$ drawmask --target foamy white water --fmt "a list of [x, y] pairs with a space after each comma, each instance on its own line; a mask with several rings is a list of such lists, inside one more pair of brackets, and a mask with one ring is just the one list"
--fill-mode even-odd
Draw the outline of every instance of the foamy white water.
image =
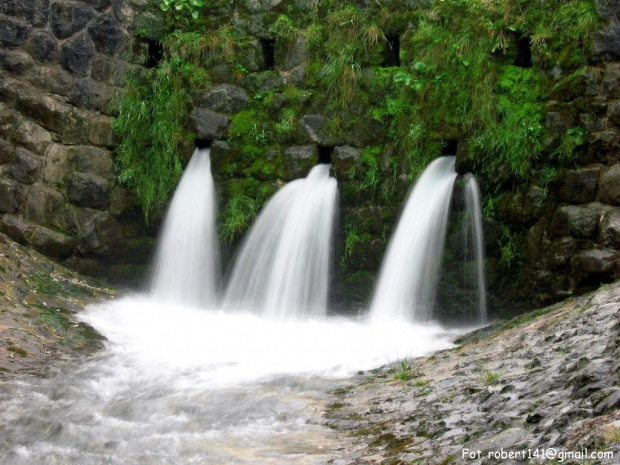
[[457, 176], [454, 156], [445, 156], [434, 160], [423, 173], [409, 195], [403, 212], [388, 247], [381, 269], [370, 309], [370, 318], [375, 321], [383, 320], [388, 321], [403, 320], [427, 321], [431, 318], [446, 235], [447, 223], [454, 182]]
[[399, 322], [375, 324], [335, 318], [300, 321], [278, 321], [243, 311], [229, 313], [166, 305], [141, 296], [118, 300], [87, 309], [80, 317], [108, 338], [106, 352], [79, 363], [65, 363], [45, 377], [22, 377], [0, 384], [0, 463], [5, 464], [216, 464], [321, 464], [337, 456], [343, 439], [321, 424], [322, 404], [326, 392], [344, 385], [340, 378], [387, 363], [449, 347], [449, 335], [438, 326], [421, 326]]
[[330, 268], [333, 240], [333, 225], [337, 207], [338, 190], [336, 180], [329, 176], [330, 165], [321, 164], [314, 167], [306, 178], [292, 181], [278, 191], [263, 209], [248, 233], [238, 253], [225, 295], [224, 302], [227, 309], [251, 308], [271, 318], [294, 318], [326, 315]]
[[167, 211], [157, 249], [151, 287], [153, 296], [162, 302], [166, 302], [205, 307], [212, 307], [218, 302], [219, 262], [219, 247], [216, 228], [216, 207], [214, 183], [211, 172], [210, 149], [196, 149], [180, 181]]
[[476, 262], [476, 277], [478, 293], [478, 313], [479, 323], [485, 324], [487, 320], [486, 281], [484, 267], [485, 253], [480, 196], [479, 188], [474, 176], [469, 173], [465, 175], [465, 203], [466, 211], [465, 236], [465, 248], [473, 248], [473, 255]]

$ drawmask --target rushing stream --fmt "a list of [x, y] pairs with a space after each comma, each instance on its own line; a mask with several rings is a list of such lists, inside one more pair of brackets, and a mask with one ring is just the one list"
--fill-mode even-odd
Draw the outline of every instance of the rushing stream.
[[446, 332], [438, 326], [416, 326], [400, 322], [376, 324], [335, 318], [318, 320], [270, 320], [252, 313], [212, 311], [158, 304], [145, 298], [132, 297], [111, 302], [87, 309], [79, 318], [97, 328], [108, 339], [106, 352], [83, 360], [66, 361], [52, 367], [44, 377], [22, 376], [0, 384], [0, 463], [53, 464], [222, 464], [226, 463], [285, 464], [305, 464], [322, 463], [337, 455], [343, 439], [321, 424], [326, 393], [347, 384], [347, 376], [397, 359], [419, 355], [450, 346]]

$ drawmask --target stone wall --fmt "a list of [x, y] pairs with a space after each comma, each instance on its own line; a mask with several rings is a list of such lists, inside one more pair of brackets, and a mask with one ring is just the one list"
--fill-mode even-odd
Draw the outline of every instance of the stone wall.
[[0, 7], [0, 230], [18, 242], [30, 245], [42, 253], [64, 261], [81, 271], [121, 281], [131, 279], [137, 269], [147, 261], [152, 246], [130, 194], [116, 182], [112, 150], [118, 142], [112, 129], [115, 100], [121, 91], [128, 73], [144, 64], [148, 57], [148, 43], [132, 36], [131, 24], [143, 1], [93, 0], [76, 1], [24, 0], [4, 0]]
[[[151, 255], [155, 228], [148, 232], [133, 196], [116, 181], [112, 150], [118, 142], [112, 129], [115, 97], [121, 93], [127, 74], [149, 64], [149, 47], [164, 34], [163, 22], [153, 15], [146, 0], [4, 0], [0, 10], [0, 231], [84, 272], [125, 282], [138, 274]], [[235, 65], [225, 60], [209, 65], [210, 87], [193, 90], [194, 107], [189, 116], [187, 130], [198, 139], [212, 141], [213, 168], [224, 215], [228, 201], [244, 188], [250, 197], [265, 187], [272, 192], [285, 182], [304, 176], [314, 164], [331, 159], [341, 189], [341, 229], [356, 228], [359, 238], [351, 244], [345, 267], [339, 262], [345, 249], [343, 232], [338, 239], [336, 265], [338, 299], [365, 301], [410, 184], [406, 171], [390, 172], [399, 156], [384, 124], [366, 116], [374, 98], [373, 85], [390, 44], [364, 57], [355, 90], [367, 96], [367, 103], [355, 102], [350, 106], [351, 121], [340, 121], [341, 129], [336, 131], [324, 97], [316, 91], [317, 69], [311, 69], [307, 44], [302, 34], [292, 42], [274, 33], [273, 26], [282, 13], [316, 17], [320, 14], [320, 1], [260, 1], [216, 2], [211, 22], [233, 19], [245, 38]], [[620, 276], [620, 43], [620, 23], [617, 0], [600, 0], [597, 8], [606, 25], [597, 37], [588, 63], [577, 76], [556, 66], [540, 72], [554, 85], [544, 114], [551, 139], [578, 125], [590, 133], [574, 167], [560, 169], [550, 187], [533, 184], [504, 186], [495, 221], [486, 224], [491, 289], [496, 307], [509, 306], [511, 299], [532, 302], [556, 300]], [[294, 131], [262, 145], [259, 125], [250, 148], [243, 137], [234, 132], [255, 111], [273, 123], [284, 121], [286, 107], [297, 107]], [[511, 226], [525, 257], [517, 273], [501, 269], [497, 229], [503, 224]], [[384, 180], [392, 176], [390, 189], [372, 188], [360, 191], [360, 176], [369, 169], [362, 157], [368, 147], [381, 149], [374, 157]], [[404, 14], [385, 34], [404, 37], [415, 27]], [[404, 66], [412, 65], [416, 51], [402, 48], [401, 55]], [[401, 9], [416, 8], [418, 1], [392, 2]], [[274, 46], [274, 64], [266, 63], [265, 47]], [[446, 130], [437, 141], [466, 137]], [[224, 255], [231, 255], [243, 231], [238, 232]], [[482, 178], [483, 193], [494, 181]], [[188, 158], [193, 148], [187, 143], [182, 156]]]

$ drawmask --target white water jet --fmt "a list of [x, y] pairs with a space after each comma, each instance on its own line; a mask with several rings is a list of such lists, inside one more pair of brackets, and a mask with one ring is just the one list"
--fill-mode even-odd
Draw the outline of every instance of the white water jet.
[[480, 197], [480, 193], [477, 182], [472, 174], [469, 173], [465, 175], [465, 185], [464, 189], [465, 199], [465, 212], [466, 216], [465, 227], [465, 247], [469, 249], [470, 245], [473, 245], [473, 256], [476, 262], [476, 276], [478, 295], [478, 314], [479, 322], [484, 324], [487, 320], [486, 284], [484, 268], [485, 253], [484, 252], [484, 241], [482, 225], [482, 218]]
[[372, 320], [408, 320], [425, 321], [431, 319], [444, 246], [450, 205], [454, 183], [457, 176], [454, 156], [444, 156], [433, 161], [422, 174], [409, 195], [402, 216], [392, 237], [380, 271], [379, 279], [370, 308], [370, 316]]
[[289, 183], [277, 192], [264, 208], [246, 237], [238, 253], [224, 299], [225, 307], [232, 308], [254, 309], [271, 318], [319, 317], [326, 314], [333, 235], [333, 225], [337, 207], [338, 190], [336, 180], [329, 176], [330, 165], [321, 164], [314, 167], [306, 177]]
[[217, 302], [217, 294], [219, 267], [219, 253], [216, 226], [216, 209], [214, 183], [211, 172], [210, 148], [202, 148], [195, 151], [181, 179], [170, 204], [164, 221], [156, 255], [151, 290], [153, 296], [157, 301], [204, 307], [213, 307]]

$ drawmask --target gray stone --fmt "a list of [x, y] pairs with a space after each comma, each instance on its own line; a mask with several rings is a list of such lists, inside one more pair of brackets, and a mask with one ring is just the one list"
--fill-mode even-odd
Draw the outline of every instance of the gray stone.
[[109, 85], [117, 87], [123, 87], [128, 75], [132, 70], [132, 66], [123, 61], [101, 55], [95, 58], [92, 65], [91, 74], [91, 78]]
[[102, 14], [93, 21], [88, 27], [88, 31], [97, 51], [108, 55], [112, 55], [127, 36], [112, 14]]
[[601, 275], [611, 274], [614, 270], [614, 266], [620, 256], [618, 252], [613, 250], [603, 249], [605, 250], [587, 250], [578, 253], [575, 258], [575, 265], [578, 271], [590, 274]]
[[15, 158], [14, 163], [11, 169], [11, 175], [17, 180], [24, 183], [29, 184], [33, 183], [37, 179], [40, 166], [40, 159], [32, 153], [22, 147], [17, 147], [15, 153]]
[[596, 199], [599, 178], [601, 169], [599, 165], [575, 170], [561, 170], [552, 185], [552, 193], [555, 198], [561, 202], [576, 203], [578, 204], [591, 202]]
[[110, 117], [102, 115], [90, 119], [88, 127], [88, 140], [91, 144], [104, 147], [113, 148], [117, 145], [118, 139], [112, 127], [112, 121]]
[[123, 217], [131, 214], [133, 210], [137, 210], [135, 198], [128, 190], [120, 186], [116, 185], [111, 188], [110, 201], [109, 213], [116, 217]]
[[95, 48], [89, 37], [86, 33], [82, 33], [65, 42], [61, 47], [61, 63], [63, 67], [79, 77], [83, 77], [87, 76], [90, 69], [92, 59], [95, 54]]
[[83, 2], [87, 4], [100, 11], [102, 11], [108, 8], [111, 4], [111, 0], [80, 0]]
[[617, 249], [620, 249], [620, 208], [613, 208], [605, 213], [601, 222], [600, 240], [601, 244]]
[[602, 18], [608, 21], [619, 15], [620, 9], [620, 0], [596, 0], [596, 5], [597, 11]]
[[594, 41], [594, 53], [606, 59], [615, 60], [620, 59], [620, 20], [616, 18], [610, 22], [609, 26], [597, 34]]
[[286, 47], [280, 47], [285, 51], [284, 58], [282, 66], [284, 70], [291, 70], [305, 63], [307, 59], [307, 43], [303, 37], [299, 36], [295, 40], [293, 44]]
[[24, 209], [24, 218], [33, 223], [63, 232], [67, 232], [68, 227], [71, 223], [69, 215], [65, 206], [65, 201], [63, 196], [58, 191], [39, 185], [34, 185], [26, 195]]
[[0, 68], [5, 70], [14, 75], [21, 75], [30, 70], [34, 63], [29, 54], [20, 50], [4, 50], [0, 49]]
[[344, 173], [354, 166], [358, 163], [361, 157], [361, 153], [360, 149], [347, 145], [335, 147], [333, 153], [333, 163], [335, 168], [337, 172]]
[[8, 179], [0, 179], [0, 213], [16, 213], [22, 204], [23, 194], [23, 186], [20, 184]]
[[166, 34], [166, 24], [161, 16], [150, 13], [147, 12], [138, 16], [136, 29], [140, 32], [140, 36], [152, 40], [159, 40]]
[[555, 237], [564, 236], [571, 236], [577, 238], [593, 238], [597, 233], [599, 223], [602, 213], [600, 204], [589, 204], [582, 206], [566, 206], [558, 208], [553, 217], [551, 228]]
[[32, 26], [39, 27], [45, 26], [47, 22], [49, 13], [49, 6], [50, 0], [30, 0], [26, 1], [22, 0], [3, 0], [0, 4], [0, 12], [8, 16], [16, 17], [28, 21]]
[[608, 121], [613, 124], [620, 127], [620, 100], [616, 100], [608, 103], [608, 109], [608, 114], [607, 112]]
[[209, 139], [207, 140], [220, 139], [226, 137], [230, 120], [226, 115], [218, 113], [206, 108], [195, 108], [190, 112], [190, 117], [193, 122], [196, 138], [201, 139]]
[[42, 89], [47, 89], [52, 93], [64, 97], [70, 97], [73, 90], [74, 78], [70, 73], [58, 66], [38, 66], [25, 77], [29, 82]]
[[318, 151], [316, 145], [305, 145], [303, 146], [294, 146], [286, 148], [284, 152], [284, 166], [286, 177], [289, 180], [296, 179], [307, 175], [308, 171], [318, 162]]
[[50, 28], [54, 35], [59, 39], [66, 39], [72, 36], [76, 33], [81, 30], [96, 16], [96, 11], [81, 2], [71, 3], [56, 2], [51, 5], [50, 20]]
[[250, 73], [245, 77], [243, 85], [249, 91], [255, 93], [264, 93], [274, 91], [280, 91], [284, 88], [285, 82], [284, 78], [276, 71], [264, 71], [266, 72]]
[[38, 226], [34, 226], [27, 232], [27, 239], [34, 249], [41, 253], [54, 258], [65, 258], [73, 253], [75, 246], [75, 239], [58, 232], [50, 230], [46, 228]]
[[82, 254], [113, 255], [119, 255], [123, 253], [125, 248], [122, 232], [122, 228], [119, 222], [108, 213], [98, 213], [94, 218], [85, 225], [79, 239], [78, 247], [78, 251]]
[[612, 205], [620, 205], [620, 164], [615, 164], [603, 173], [601, 180], [600, 197], [601, 202]]
[[53, 144], [46, 153], [46, 161], [43, 178], [48, 183], [59, 186], [64, 185], [67, 177], [73, 170], [73, 162], [76, 150], [74, 147], [61, 144]]
[[328, 120], [321, 115], [305, 115], [299, 120], [300, 135], [309, 142], [313, 142], [319, 145], [326, 146], [340, 145], [343, 141], [334, 139], [329, 133], [328, 128]]
[[258, 13], [270, 11], [280, 4], [283, 0], [247, 0], [244, 2], [247, 9], [252, 13]]
[[107, 210], [109, 203], [109, 183], [106, 179], [96, 175], [81, 173], [75, 173], [70, 177], [68, 194], [70, 199], [74, 204], [85, 207], [88, 207], [100, 210]]
[[84, 78], [76, 81], [72, 91], [71, 102], [78, 107], [87, 109], [96, 110], [108, 114], [112, 111], [112, 106], [118, 94], [118, 91], [104, 84], [95, 81], [89, 78]]
[[216, 112], [231, 113], [235, 113], [245, 109], [248, 105], [249, 98], [245, 90], [233, 85], [226, 84], [222, 84], [213, 87], [202, 93], [197, 97], [195, 103], [197, 107], [202, 107], [207, 108]]
[[0, 231], [8, 236], [15, 241], [21, 244], [26, 244], [28, 233], [31, 230], [32, 226], [17, 216], [6, 214], [1, 216], [0, 217]]
[[76, 171], [89, 174], [93, 174], [110, 179], [114, 176], [114, 164], [112, 154], [109, 150], [88, 146], [79, 146], [76, 148], [75, 161], [75, 167]]
[[5, 47], [14, 47], [22, 45], [28, 38], [31, 31], [30, 26], [22, 21], [12, 18], [4, 17], [0, 17], [0, 46]]
[[30, 50], [33, 57], [40, 62], [47, 63], [54, 62], [57, 58], [57, 52], [58, 48], [57, 41], [51, 33], [47, 31], [38, 31], [33, 34], [30, 43]]
[[44, 154], [47, 148], [52, 142], [52, 138], [49, 132], [39, 125], [28, 120], [24, 120], [17, 124], [13, 135], [15, 142], [23, 146], [27, 149], [41, 155]]
[[12, 144], [5, 140], [0, 138], [0, 165], [12, 163], [14, 159], [15, 150]]

